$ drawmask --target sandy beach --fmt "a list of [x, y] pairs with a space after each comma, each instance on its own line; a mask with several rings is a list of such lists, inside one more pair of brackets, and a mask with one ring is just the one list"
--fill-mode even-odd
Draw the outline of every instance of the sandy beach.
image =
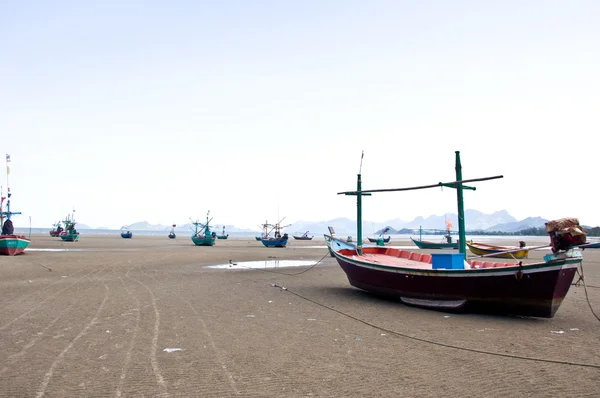
[[[350, 286], [344, 274], [318, 237], [311, 241], [290, 241], [286, 249], [266, 248], [253, 239], [218, 240], [215, 247], [194, 247], [188, 235], [170, 241], [166, 236], [135, 236], [131, 239], [102, 235], [84, 235], [79, 242], [71, 243], [36, 234], [25, 256], [0, 256], [0, 397], [130, 397], [178, 396], [183, 397], [414, 397], [597, 396], [600, 379], [600, 324], [590, 310], [583, 285], [573, 286], [554, 318], [544, 319], [430, 311], [378, 298]], [[600, 249], [590, 249], [583, 251], [588, 300], [600, 315]], [[243, 261], [301, 260], [305, 266], [244, 268]], [[547, 252], [530, 252], [530, 259], [542, 258]], [[392, 244], [411, 245], [408, 241], [395, 243], [392, 235]], [[224, 263], [221, 269], [209, 267]], [[541, 236], [539, 244], [549, 241]]]

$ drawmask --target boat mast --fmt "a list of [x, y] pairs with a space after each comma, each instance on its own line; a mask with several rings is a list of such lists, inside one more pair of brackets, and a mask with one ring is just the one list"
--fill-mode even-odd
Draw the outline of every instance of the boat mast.
[[10, 212], [10, 203], [11, 193], [9, 184], [9, 180], [10, 168], [8, 164], [11, 160], [9, 154], [6, 154], [6, 170], [7, 192], [7, 198], [1, 197], [0, 201], [6, 200], [6, 211], [2, 210], [2, 207], [0, 203], [0, 214], [1, 224], [0, 229], [4, 222], [4, 218], [10, 221], [11, 215], [15, 215], [22, 214], [19, 212]]
[[[361, 210], [362, 202], [361, 197], [364, 195], [370, 195], [374, 192], [387, 192], [416, 190], [440, 187], [447, 187], [457, 189], [459, 221], [459, 250], [466, 258], [466, 252], [464, 210], [463, 196], [462, 191], [465, 189], [475, 190], [475, 187], [467, 186], [463, 183], [485, 181], [495, 179], [503, 178], [502, 175], [474, 179], [462, 180], [462, 167], [461, 167], [459, 151], [455, 151], [456, 155], [456, 181], [445, 183], [440, 182], [436, 184], [421, 186], [402, 188], [380, 189], [367, 190], [363, 191], [361, 188], [361, 173], [358, 174], [357, 189], [356, 191], [339, 192], [338, 194], [343, 194], [349, 196], [357, 195], [358, 219], [357, 231], [359, 241], [357, 245], [357, 250], [358, 254], [362, 254], [362, 219]], [[361, 158], [361, 167], [362, 165], [362, 156]]]
[[[464, 209], [463, 188], [475, 190], [477, 188], [473, 187], [463, 186], [463, 184], [456, 184], [458, 211], [459, 235], [459, 252], [463, 254], [466, 260], [466, 235], [465, 228]], [[455, 151], [456, 157], [455, 163], [456, 175], [456, 181], [462, 181], [462, 168], [460, 158], [460, 151]]]

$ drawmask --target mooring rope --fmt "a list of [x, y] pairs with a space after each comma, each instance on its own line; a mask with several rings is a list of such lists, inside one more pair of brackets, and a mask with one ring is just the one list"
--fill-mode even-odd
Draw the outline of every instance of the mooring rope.
[[600, 317], [596, 314], [590, 302], [585, 281], [583, 267], [583, 262], [580, 263], [581, 270], [581, 274], [580, 279], [583, 285], [585, 294], [586, 300], [591, 311], [595, 318], [599, 321], [600, 321]]
[[318, 302], [293, 291], [291, 291], [287, 288], [277, 284], [272, 284], [271, 286], [280, 288], [282, 291], [286, 291], [302, 299], [329, 310], [381, 331], [383, 331], [398, 336], [428, 344], [434, 345], [446, 348], [453, 349], [475, 353], [514, 359], [556, 364], [577, 366], [600, 369], [600, 365], [587, 363], [577, 362], [531, 357], [522, 355], [510, 354], [471, 348], [444, 343], [433, 340], [422, 338], [399, 332], [379, 326]]

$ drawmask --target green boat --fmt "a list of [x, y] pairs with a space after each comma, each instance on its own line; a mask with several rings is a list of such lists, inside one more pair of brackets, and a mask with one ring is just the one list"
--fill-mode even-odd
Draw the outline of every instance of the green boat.
[[206, 223], [202, 223], [198, 220], [194, 221], [192, 219], [192, 223], [194, 226], [194, 232], [191, 238], [195, 246], [214, 246], [215, 242], [216, 234], [217, 233], [211, 232], [209, 223], [212, 219], [211, 217], [210, 221], [208, 217], [210, 211], [208, 211], [206, 219]]
[[73, 214], [67, 216], [65, 220], [62, 221], [65, 226], [65, 230], [61, 232], [60, 237], [63, 241], [70, 242], [78, 241], [79, 237], [79, 232], [75, 228], [76, 222], [74, 219], [74, 214], [75, 210], [73, 210]]
[[222, 233], [221, 235], [216, 235], [217, 239], [227, 239], [229, 235], [230, 234], [225, 234], [225, 226], [223, 226]]
[[415, 239], [411, 237], [411, 239], [415, 245], [421, 249], [459, 249], [459, 241], [453, 241], [452, 238], [450, 229], [452, 224], [447, 222], [448, 227], [446, 232], [443, 237], [443, 241], [439, 242], [431, 241], [426, 241], [422, 240], [422, 228], [419, 229], [419, 239]]

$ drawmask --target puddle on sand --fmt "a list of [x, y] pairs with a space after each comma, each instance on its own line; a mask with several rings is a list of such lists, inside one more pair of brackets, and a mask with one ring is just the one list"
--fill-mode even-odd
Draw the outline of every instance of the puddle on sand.
[[85, 250], [83, 249], [65, 249], [47, 248], [27, 248], [26, 251], [30, 251], [49, 252], [70, 252], [68, 251], [76, 252], [74, 251], [80, 252]]
[[225, 264], [221, 264], [208, 266], [205, 268], [220, 269], [254, 269], [277, 268], [289, 267], [310, 266], [314, 265], [317, 261], [305, 260], [262, 260], [260, 261], [252, 261], [234, 262]]
[[295, 248], [302, 249], [325, 249], [328, 247], [326, 246], [301, 246], [287, 245], [287, 248], [292, 248], [297, 249]]

